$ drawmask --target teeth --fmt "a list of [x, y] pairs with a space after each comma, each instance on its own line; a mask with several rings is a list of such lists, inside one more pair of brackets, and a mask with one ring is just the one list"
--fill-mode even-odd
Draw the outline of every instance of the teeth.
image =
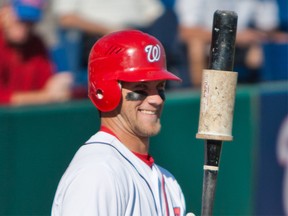
[[141, 110], [142, 113], [149, 114], [156, 114], [156, 111], [146, 110]]

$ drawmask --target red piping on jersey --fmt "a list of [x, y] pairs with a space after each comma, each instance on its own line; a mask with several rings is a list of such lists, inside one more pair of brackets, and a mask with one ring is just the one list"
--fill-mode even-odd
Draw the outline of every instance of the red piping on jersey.
[[[152, 167], [154, 163], [154, 159], [151, 155], [147, 154], [142, 154], [135, 152], [132, 151], [133, 154], [135, 155], [146, 164], [151, 168]], [[101, 125], [100, 130], [101, 131], [105, 132], [116, 137], [118, 139], [119, 139], [115, 133], [110, 129], [105, 126]]]
[[164, 194], [164, 198], [166, 210], [166, 215], [169, 216], [169, 211], [167, 197], [165, 187], [165, 182], [163, 174], [162, 176], [162, 189]]

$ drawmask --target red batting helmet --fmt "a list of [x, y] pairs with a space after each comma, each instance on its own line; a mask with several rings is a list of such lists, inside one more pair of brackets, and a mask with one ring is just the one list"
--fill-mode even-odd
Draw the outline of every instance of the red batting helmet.
[[135, 82], [147, 81], [166, 80], [172, 80], [181, 81], [181, 79], [166, 70], [166, 60], [164, 48], [158, 40], [150, 35], [137, 30], [124, 30], [107, 35], [98, 40], [94, 45], [91, 50], [89, 58], [88, 69], [88, 93], [89, 97], [93, 103], [100, 111], [105, 112], [110, 111], [116, 108], [120, 102], [121, 98], [121, 88], [118, 81]]

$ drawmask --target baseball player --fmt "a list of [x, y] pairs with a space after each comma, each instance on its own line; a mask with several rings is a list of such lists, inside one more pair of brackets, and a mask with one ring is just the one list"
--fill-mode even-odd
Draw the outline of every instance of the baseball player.
[[88, 74], [89, 78], [88, 87], [89, 97], [99, 111], [101, 122], [100, 130], [87, 141], [77, 152], [58, 185], [52, 208], [52, 216], [90, 215], [121, 216], [125, 215], [148, 216], [185, 215], [185, 203], [183, 194], [179, 185], [171, 173], [154, 163], [154, 159], [149, 153], [149, 138], [159, 133], [161, 127], [160, 119], [165, 99], [165, 80], [181, 81], [179, 78], [166, 70], [166, 62], [164, 48], [157, 39], [140, 31], [130, 30], [112, 33], [103, 37], [95, 43], [90, 53]]

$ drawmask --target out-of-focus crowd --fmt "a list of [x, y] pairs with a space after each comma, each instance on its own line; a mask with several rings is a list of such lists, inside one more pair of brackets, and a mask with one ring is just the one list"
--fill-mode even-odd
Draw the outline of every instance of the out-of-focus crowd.
[[202, 70], [207, 67], [209, 57], [213, 16], [215, 10], [232, 10], [238, 14], [238, 22], [234, 66], [234, 70], [238, 72], [238, 83], [255, 83], [271, 79], [288, 79], [287, 55], [288, 43], [288, 5], [287, 0], [147, 0], [111, 0], [107, 1], [97, 0], [0, 0], [0, 105], [19, 105], [40, 104], [60, 102], [87, 97], [87, 65], [90, 49], [97, 40], [107, 33], [125, 29], [138, 29], [154, 36], [162, 42], [166, 51], [167, 63], [167, 69], [182, 78], [183, 82], [178, 84], [167, 83], [167, 89], [171, 90], [182, 88], [199, 88], [201, 84]]

